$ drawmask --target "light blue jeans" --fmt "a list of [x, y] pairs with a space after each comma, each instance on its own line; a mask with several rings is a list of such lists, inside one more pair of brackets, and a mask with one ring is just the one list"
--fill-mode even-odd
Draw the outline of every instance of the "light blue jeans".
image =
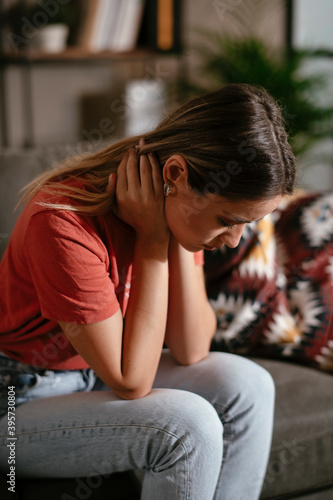
[[113, 472], [136, 469], [145, 471], [142, 487], [142, 500], [258, 500], [266, 470], [271, 442], [274, 401], [274, 384], [268, 372], [254, 362], [232, 354], [214, 352], [197, 364], [189, 366], [179, 366], [168, 352], [164, 350], [152, 392], [144, 398], [130, 401], [119, 399], [99, 381], [91, 392], [94, 376], [91, 371], [31, 373], [25, 380], [24, 365], [18, 364], [15, 376], [15, 362], [0, 356], [0, 363], [4, 367], [9, 360], [11, 364], [7, 379], [2, 378], [1, 402], [6, 414], [0, 418], [0, 469], [4, 474], [8, 473], [8, 447], [7, 386], [17, 384], [17, 394], [16, 424], [16, 477], [71, 477], [106, 476]]

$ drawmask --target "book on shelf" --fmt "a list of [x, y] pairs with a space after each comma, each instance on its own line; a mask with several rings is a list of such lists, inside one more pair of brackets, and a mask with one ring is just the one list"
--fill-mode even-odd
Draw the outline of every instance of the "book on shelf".
[[181, 26], [182, 4], [181, 0], [146, 0], [145, 9], [139, 36], [139, 43], [150, 47], [161, 52], [179, 52], [182, 46], [181, 35]]
[[82, 4], [86, 4], [83, 8], [84, 12], [79, 46], [89, 52], [111, 51], [117, 53], [132, 51], [139, 46], [145, 47], [163, 52], [178, 51], [181, 47], [180, 32], [181, 0], [83, 0]]
[[[75, 53], [83, 55], [88, 54], [92, 55], [105, 52], [116, 53], [133, 52], [137, 47], [162, 52], [176, 52], [181, 50], [180, 36], [181, 32], [180, 20], [181, 14], [181, 0], [71, 0], [65, 5], [72, 8], [71, 14], [72, 20], [70, 25], [67, 56], [71, 52], [75, 58]], [[33, 51], [35, 47], [24, 44], [20, 53]], [[1, 31], [2, 39], [6, 29], [5, 25]], [[8, 24], [8, 29], [19, 30]]]
[[90, 52], [97, 52], [107, 50], [114, 52], [125, 52], [133, 50], [136, 48], [144, 8], [145, 0], [90, 0], [86, 12], [86, 18], [83, 23], [80, 47]]

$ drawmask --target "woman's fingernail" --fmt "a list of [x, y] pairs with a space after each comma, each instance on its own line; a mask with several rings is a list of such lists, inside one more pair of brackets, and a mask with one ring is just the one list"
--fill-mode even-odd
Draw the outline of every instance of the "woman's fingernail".
[[139, 142], [139, 146], [143, 146], [145, 143], [145, 142], [144, 138], [141, 138]]

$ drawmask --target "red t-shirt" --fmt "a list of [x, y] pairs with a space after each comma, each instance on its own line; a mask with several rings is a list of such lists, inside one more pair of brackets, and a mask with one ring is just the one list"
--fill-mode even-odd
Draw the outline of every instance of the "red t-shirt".
[[[131, 285], [133, 256], [135, 241], [135, 233], [133, 229], [110, 213], [105, 215], [92, 217], [79, 215], [71, 211], [59, 211], [43, 207], [35, 202], [48, 199], [46, 194], [39, 193], [25, 208], [19, 217], [0, 265], [0, 351], [14, 359], [41, 368], [58, 369], [63, 370], [88, 368], [87, 364], [77, 353], [61, 330], [58, 321], [85, 324], [94, 323], [111, 317], [120, 308], [125, 317]], [[203, 264], [203, 251], [195, 255], [196, 264]]]

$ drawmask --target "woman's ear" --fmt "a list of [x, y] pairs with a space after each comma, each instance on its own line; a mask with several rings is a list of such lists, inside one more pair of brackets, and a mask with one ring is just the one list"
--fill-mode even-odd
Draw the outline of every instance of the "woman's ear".
[[187, 185], [188, 173], [188, 166], [186, 160], [180, 155], [172, 155], [165, 163], [163, 169], [163, 178], [165, 184], [169, 184], [171, 188], [174, 187], [181, 187]]

